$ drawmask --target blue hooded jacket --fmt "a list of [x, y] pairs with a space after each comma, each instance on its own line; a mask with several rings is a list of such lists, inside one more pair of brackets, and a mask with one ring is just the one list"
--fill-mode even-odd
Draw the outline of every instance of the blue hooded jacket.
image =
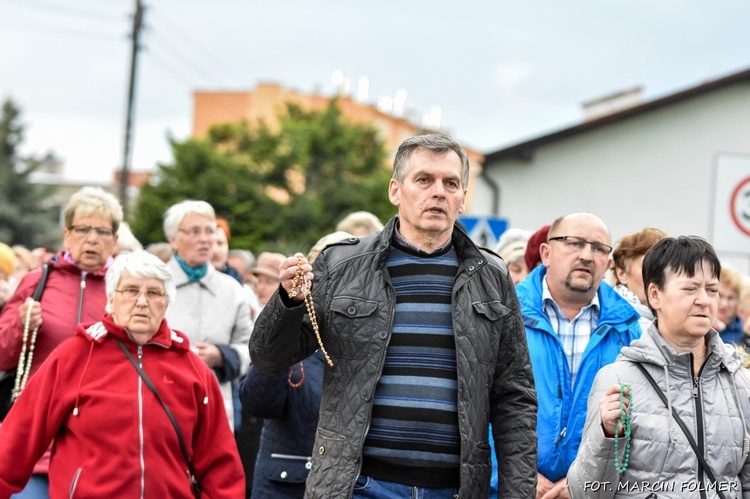
[[581, 440], [586, 417], [588, 395], [596, 374], [601, 367], [614, 361], [622, 348], [641, 336], [641, 330], [638, 320], [641, 316], [603, 280], [597, 292], [600, 305], [600, 317], [583, 354], [577, 375], [575, 386], [571, 386], [570, 371], [561, 342], [544, 311], [542, 299], [542, 285], [547, 269], [541, 264], [516, 287], [524, 322], [538, 398], [537, 426], [538, 444], [538, 472], [554, 483], [565, 476], [576, 456]]

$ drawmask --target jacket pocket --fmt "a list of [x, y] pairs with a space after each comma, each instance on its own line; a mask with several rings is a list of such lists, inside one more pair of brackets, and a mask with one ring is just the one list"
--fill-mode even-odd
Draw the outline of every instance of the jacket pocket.
[[332, 299], [331, 304], [333, 333], [328, 341], [329, 351], [333, 357], [348, 359], [362, 359], [368, 356], [371, 344], [377, 328], [373, 326], [374, 314], [378, 307], [378, 302], [349, 296], [340, 296]]
[[475, 313], [474, 330], [476, 337], [472, 339], [472, 343], [476, 357], [481, 363], [488, 364], [493, 364], [496, 360], [499, 339], [503, 332], [502, 328], [507, 326], [507, 321], [504, 320], [512, 311], [500, 301], [495, 300], [487, 302], [473, 302], [472, 306]]
[[259, 463], [259, 467], [266, 478], [270, 481], [279, 483], [302, 484], [306, 481], [311, 465], [311, 458], [306, 456], [302, 456], [279, 454], [271, 454], [269, 459], [264, 463]]

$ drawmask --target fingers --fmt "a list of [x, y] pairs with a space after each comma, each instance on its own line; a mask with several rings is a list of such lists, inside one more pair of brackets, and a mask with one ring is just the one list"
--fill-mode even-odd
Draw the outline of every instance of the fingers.
[[[300, 252], [286, 259], [279, 265], [279, 272], [280, 282], [283, 288], [291, 298], [301, 302], [311, 290], [311, 283], [314, 277], [312, 270], [312, 266], [307, 259]], [[302, 276], [297, 276], [301, 268]]]
[[30, 329], [35, 329], [41, 326], [42, 320], [42, 314], [41, 305], [39, 302], [35, 302], [30, 296], [19, 308], [19, 316], [22, 324], [25, 324], [27, 319], [27, 314], [31, 308], [31, 313], [29, 317], [29, 325]]
[[610, 434], [614, 434], [618, 432], [623, 428], [622, 419], [627, 412], [629, 407], [629, 401], [630, 387], [626, 384], [622, 385], [622, 396], [621, 393], [621, 385], [615, 384], [610, 387], [600, 401], [599, 406], [601, 418], [601, 422], [605, 430]]

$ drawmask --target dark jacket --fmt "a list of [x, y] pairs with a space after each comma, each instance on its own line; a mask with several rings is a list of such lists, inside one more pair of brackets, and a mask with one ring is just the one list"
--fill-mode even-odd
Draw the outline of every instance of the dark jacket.
[[[493, 253], [478, 248], [459, 227], [453, 230], [453, 241], [460, 263], [453, 287], [453, 325], [456, 344], [459, 428], [461, 436], [460, 498], [486, 498], [489, 489], [490, 455], [488, 428], [491, 421], [499, 463], [500, 497], [533, 498], [536, 486], [536, 397], [528, 351], [517, 298], [505, 264]], [[369, 427], [374, 393], [383, 368], [395, 307], [395, 294], [385, 266], [396, 222], [394, 217], [382, 232], [358, 238], [350, 238], [325, 249], [314, 262], [313, 298], [323, 343], [334, 363], [334, 367], [326, 367], [319, 423], [306, 492], [310, 498], [350, 497], [361, 468], [362, 448]], [[255, 368], [262, 372], [277, 372], [305, 358], [319, 347], [303, 305], [291, 301], [277, 291], [261, 313], [250, 341], [250, 351]]]
[[240, 386], [240, 396], [243, 407], [248, 414], [264, 419], [260, 447], [254, 470], [252, 496], [262, 498], [300, 498], [304, 496], [305, 484], [311, 465], [311, 457], [317, 425], [322, 390], [324, 355], [319, 351], [303, 361], [276, 374], [262, 374], [252, 366]]

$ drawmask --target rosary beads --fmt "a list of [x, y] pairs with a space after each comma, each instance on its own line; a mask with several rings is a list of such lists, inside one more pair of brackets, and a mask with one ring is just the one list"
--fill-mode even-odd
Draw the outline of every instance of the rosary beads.
[[[19, 359], [11, 401], [15, 401], [19, 397], [25, 386], [28, 380], [32, 364], [35, 344], [38, 331], [38, 328], [35, 328], [32, 333], [30, 343], [29, 340], [29, 334], [31, 314], [33, 302], [28, 305], [24, 326], [22, 342], [22, 350]], [[28, 346], [28, 355], [27, 352], [27, 344]]]
[[[311, 324], [318, 343], [328, 365], [333, 367], [333, 363], [324, 347], [320, 334], [313, 302], [312, 293], [306, 293], [304, 300], [307, 311], [309, 315]], [[294, 298], [299, 292], [305, 294], [308, 290], [308, 284], [303, 269], [303, 265], [302, 261], [303, 255], [299, 253], [296, 255], [298, 259], [297, 268], [292, 283], [292, 289], [289, 293], [289, 298]]]
[[[619, 401], [619, 405], [620, 417], [615, 421], [614, 434], [614, 463], [616, 471], [621, 475], [626, 471], [629, 462], [631, 442], [631, 432], [632, 410], [633, 400], [631, 387], [627, 384], [620, 384]], [[619, 443], [619, 434], [624, 428], [624, 438], [626, 442], [624, 456], [622, 464], [620, 464], [618, 451]], [[628, 394], [627, 396], [628, 404], [627, 411], [624, 410], [625, 390]]]

